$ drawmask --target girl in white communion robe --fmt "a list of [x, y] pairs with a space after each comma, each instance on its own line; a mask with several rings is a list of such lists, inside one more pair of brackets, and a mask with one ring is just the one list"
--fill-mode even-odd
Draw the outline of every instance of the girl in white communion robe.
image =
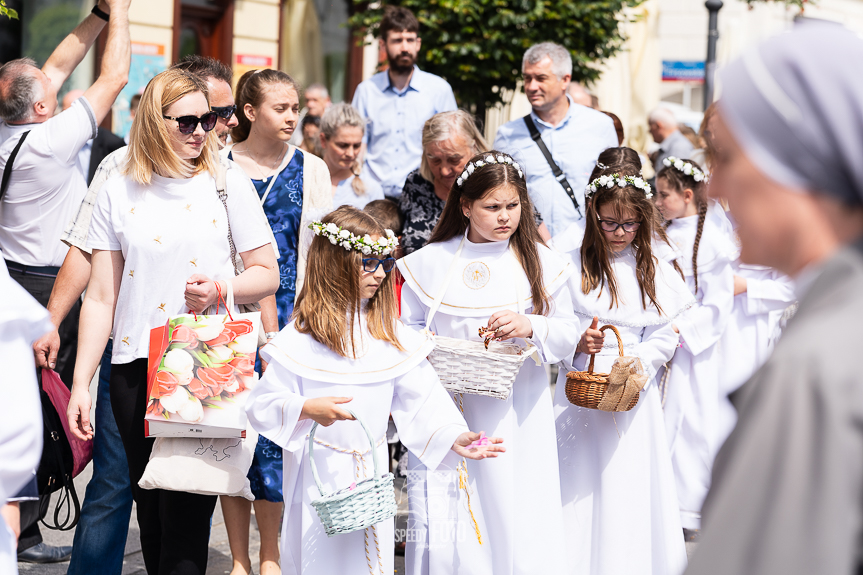
[[[473, 157], [451, 190], [446, 206], [427, 246], [398, 261], [399, 269], [406, 281], [402, 293], [402, 321], [418, 328], [427, 327], [439, 336], [482, 342], [478, 330], [491, 330], [498, 341], [518, 338], [535, 345], [540, 362], [553, 363], [572, 356], [578, 335], [567, 284], [573, 266], [542, 242], [532, 217], [533, 210], [521, 168], [508, 155], [494, 151]], [[467, 461], [469, 503], [455, 470], [459, 462], [453, 453], [446, 457], [438, 473], [426, 473], [420, 460], [409, 456], [408, 471], [410, 526], [415, 539], [407, 541], [406, 570], [409, 575], [439, 574], [500, 575], [565, 572], [565, 537], [561, 510], [552, 404], [547, 371], [530, 357], [521, 365], [507, 400], [467, 393], [460, 396], [465, 418], [472, 429], [481, 429], [507, 440], [507, 455], [478, 465]], [[459, 505], [443, 510], [439, 500], [448, 493], [458, 493]]]
[[497, 438], [471, 446], [481, 436], [470, 431], [426, 358], [434, 345], [429, 338], [404, 326], [399, 320], [393, 285], [387, 273], [395, 264], [389, 255], [398, 241], [369, 215], [346, 205], [311, 225], [316, 236], [310, 247], [306, 280], [296, 302], [294, 318], [261, 352], [269, 367], [249, 398], [246, 410], [254, 429], [285, 449], [283, 480], [285, 510], [281, 538], [281, 573], [310, 575], [391, 574], [394, 570], [394, 525], [391, 519], [362, 530], [328, 537], [311, 503], [321, 497], [309, 466], [308, 436], [314, 422], [324, 426], [316, 430], [314, 460], [326, 493], [351, 486], [374, 474], [369, 439], [358, 423], [341, 421], [354, 419], [348, 409], [363, 421], [375, 439], [378, 462], [389, 461], [385, 436], [390, 413], [403, 441], [430, 469], [435, 469], [450, 449], [469, 460], [493, 457], [504, 450]]
[[734, 304], [734, 272], [732, 265], [737, 251], [728, 232], [730, 225], [722, 209], [707, 198], [705, 177], [699, 166], [689, 161], [670, 157], [657, 175], [657, 206], [669, 224], [667, 230], [669, 237], [685, 254], [679, 259], [688, 287], [698, 303], [676, 322], [683, 345], [675, 355], [668, 380], [668, 392], [665, 410], [666, 429], [675, 474], [682, 526], [688, 530], [699, 530], [701, 523], [701, 508], [709, 487], [713, 462], [720, 445], [720, 406], [721, 382], [725, 374], [719, 343], [727, 328]]
[[[613, 174], [595, 170], [589, 188], [584, 239], [556, 236], [552, 245], [570, 256], [577, 270], [570, 280], [574, 311], [581, 320], [581, 336], [575, 355], [561, 365], [554, 397], [562, 500], [567, 533], [568, 573], [580, 575], [680, 575], [686, 567], [686, 556], [668, 447], [656, 374], [673, 355], [679, 342], [673, 321], [695, 302], [678, 271], [669, 263], [653, 254], [652, 246], [663, 238], [649, 188], [635, 168], [621, 171]], [[608, 373], [620, 352], [614, 333], [596, 328], [610, 323], [620, 331], [625, 356], [638, 358], [647, 377], [636, 404], [631, 411], [613, 413], [575, 406], [566, 398], [566, 375], [569, 370], [585, 371], [591, 355], [595, 354], [595, 372]]]

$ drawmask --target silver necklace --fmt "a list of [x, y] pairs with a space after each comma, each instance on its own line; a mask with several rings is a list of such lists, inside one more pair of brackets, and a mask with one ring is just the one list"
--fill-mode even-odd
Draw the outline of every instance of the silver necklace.
[[[265, 182], [273, 175], [272, 173], [276, 168], [281, 161], [284, 155], [285, 151], [285, 146], [283, 146], [282, 151], [267, 172], [263, 172], [260, 168], [260, 163], [256, 157], [252, 152], [247, 143], [246, 148], [244, 152], [248, 154], [254, 162], [256, 169], [261, 177], [261, 181]], [[265, 176], [265, 173], [270, 173], [270, 175]]]

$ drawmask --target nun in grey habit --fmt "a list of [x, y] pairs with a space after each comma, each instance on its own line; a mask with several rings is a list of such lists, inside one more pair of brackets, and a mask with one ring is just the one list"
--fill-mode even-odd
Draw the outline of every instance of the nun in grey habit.
[[702, 539], [686, 573], [691, 575], [812, 574], [838, 575], [863, 573], [863, 415], [863, 217], [863, 40], [837, 24], [806, 22], [768, 41], [725, 69], [716, 140], [718, 148], [711, 194], [726, 196], [738, 222], [744, 262], [775, 266], [796, 279], [800, 307], [766, 364], [731, 398], [740, 415], [737, 426], [717, 456], [711, 489], [704, 506]]

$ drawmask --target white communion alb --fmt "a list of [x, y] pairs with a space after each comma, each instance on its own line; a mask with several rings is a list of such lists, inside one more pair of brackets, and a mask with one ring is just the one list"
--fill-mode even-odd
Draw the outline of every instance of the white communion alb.
[[[3, 367], [3, 382], [0, 386], [0, 404], [8, 406], [0, 422], [0, 507], [17, 494], [32, 477], [41, 457], [43, 432], [40, 400], [31, 346], [35, 340], [52, 329], [48, 312], [14, 280], [9, 276], [4, 263], [0, 262], [0, 292], [3, 296], [0, 300], [0, 357]], [[17, 574], [16, 538], [4, 520], [0, 517], [0, 574]]]
[[[561, 364], [554, 397], [562, 500], [567, 533], [567, 573], [575, 575], [650, 575], [654, 574], [679, 575], [686, 567], [686, 557], [678, 509], [673, 471], [666, 439], [657, 374], [674, 353], [679, 341], [672, 325], [694, 302], [681, 277], [671, 265], [656, 257], [655, 287], [662, 314], [648, 301], [645, 310], [636, 274], [636, 257], [631, 247], [613, 257], [611, 265], [617, 285], [618, 303], [613, 307], [608, 289], [595, 289], [584, 295], [581, 288], [581, 238], [555, 237], [554, 247], [570, 256], [577, 270], [570, 280], [574, 311], [580, 319], [579, 335], [589, 327], [594, 316], [599, 318], [599, 328], [610, 323], [619, 330], [624, 346], [624, 355], [639, 358], [649, 378], [635, 407], [630, 411], [612, 413], [574, 406], [565, 395], [566, 373], [571, 369], [586, 371], [590, 355], [578, 353]], [[596, 355], [594, 372], [608, 373], [619, 354], [618, 343], [612, 331], [607, 329], [602, 351]]]
[[[409, 466], [410, 523], [417, 540], [408, 542], [406, 553], [407, 574], [484, 574], [561, 573], [565, 571], [564, 552], [566, 545], [560, 499], [552, 403], [546, 370], [528, 358], [518, 373], [511, 394], [506, 400], [476, 395], [462, 395], [464, 415], [472, 430], [503, 438], [507, 452], [495, 459], [479, 462], [468, 461], [470, 510], [465, 491], [459, 489], [456, 473], [426, 476], [422, 461], [412, 457]], [[567, 282], [573, 267], [554, 251], [538, 244], [546, 292], [554, 299], [548, 315], [534, 315], [527, 276], [511, 251], [508, 241], [473, 243], [464, 238], [463, 250], [455, 257], [463, 238], [457, 237], [444, 242], [433, 243], [399, 260], [398, 266], [406, 281], [402, 294], [402, 318], [408, 326], [425, 327], [432, 306], [451, 268], [452, 274], [440, 306], [429, 327], [437, 335], [481, 342], [477, 329], [487, 326], [489, 317], [497, 311], [523, 309], [532, 324], [533, 336], [527, 341], [537, 347], [540, 361], [553, 364], [573, 354], [577, 331]], [[453, 512], [440, 512], [440, 502], [458, 501]], [[442, 467], [453, 470], [460, 459], [448, 455]], [[483, 545], [478, 542], [470, 512], [476, 519]]]
[[683, 528], [699, 529], [701, 525], [701, 508], [709, 487], [712, 464], [718, 450], [719, 408], [720, 384], [722, 367], [718, 344], [727, 328], [734, 301], [734, 274], [732, 266], [736, 249], [726, 232], [730, 227], [720, 207], [713, 205], [705, 220], [697, 256], [698, 290], [696, 294], [692, 257], [698, 222], [698, 215], [674, 219], [667, 229], [668, 234], [684, 254], [678, 261], [683, 272], [688, 286], [698, 303], [675, 322], [680, 332], [682, 346], [675, 354], [671, 367], [665, 411], [666, 430], [675, 473]]
[[[400, 351], [389, 343], [371, 338], [364, 317], [355, 326], [356, 359], [339, 356], [309, 335], [298, 332], [293, 321], [260, 353], [270, 365], [248, 399], [246, 410], [254, 429], [284, 449], [283, 490], [285, 508], [281, 538], [281, 566], [283, 574], [300, 575], [390, 575], [394, 569], [394, 524], [390, 519], [366, 529], [328, 537], [311, 503], [321, 497], [309, 466], [308, 436], [314, 421], [299, 419], [306, 399], [333, 396], [353, 397], [352, 401], [342, 406], [351, 410], [365, 423], [374, 438], [379, 462], [386, 467], [388, 452], [385, 437], [390, 414], [395, 422], [401, 441], [431, 469], [435, 469], [467, 426], [426, 359], [433, 346], [431, 339], [398, 323], [398, 338], [405, 351]], [[314, 456], [321, 482], [327, 494], [350, 486], [374, 474], [369, 439], [357, 421], [339, 421], [328, 427], [320, 427], [316, 430]]]

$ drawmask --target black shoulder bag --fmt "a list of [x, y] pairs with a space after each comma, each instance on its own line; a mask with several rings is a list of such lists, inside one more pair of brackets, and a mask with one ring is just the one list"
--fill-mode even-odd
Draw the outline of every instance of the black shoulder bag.
[[580, 205], [573, 191], [572, 187], [566, 178], [564, 173], [556, 163], [541, 137], [541, 135], [529, 113], [523, 119], [529, 131], [531, 137], [540, 149], [555, 177], [571, 200], [579, 216], [583, 217]]

